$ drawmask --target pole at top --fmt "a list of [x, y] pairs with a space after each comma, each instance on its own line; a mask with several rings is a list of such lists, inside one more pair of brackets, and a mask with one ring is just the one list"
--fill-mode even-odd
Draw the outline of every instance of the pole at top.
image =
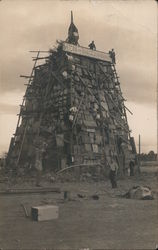
[[73, 12], [71, 10], [71, 23], [73, 23]]
[[141, 151], [141, 137], [139, 133], [139, 146], [138, 159], [138, 174], [140, 174], [140, 169], [141, 161], [140, 163], [141, 159], [140, 157]]
[[[157, 94], [156, 92], [157, 97], [156, 95], [157, 99], [157, 162], [158, 160], [158, 70], [157, 73], [157, 92], [156, 90]], [[157, 54], [158, 56], [158, 51]]]

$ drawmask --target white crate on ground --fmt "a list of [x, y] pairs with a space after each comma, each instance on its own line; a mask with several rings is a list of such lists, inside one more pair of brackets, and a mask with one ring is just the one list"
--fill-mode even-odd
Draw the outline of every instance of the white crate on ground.
[[33, 220], [38, 221], [43, 221], [57, 219], [59, 215], [59, 210], [58, 206], [52, 205], [41, 205], [43, 206], [39, 206], [33, 207], [31, 209], [31, 215]]

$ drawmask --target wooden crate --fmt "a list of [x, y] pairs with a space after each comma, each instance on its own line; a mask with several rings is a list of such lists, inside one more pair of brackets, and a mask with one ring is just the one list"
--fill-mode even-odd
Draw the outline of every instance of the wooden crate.
[[33, 220], [38, 221], [44, 221], [48, 220], [57, 219], [59, 215], [59, 211], [58, 206], [52, 205], [44, 205], [42, 206], [32, 207], [31, 210], [31, 215]]

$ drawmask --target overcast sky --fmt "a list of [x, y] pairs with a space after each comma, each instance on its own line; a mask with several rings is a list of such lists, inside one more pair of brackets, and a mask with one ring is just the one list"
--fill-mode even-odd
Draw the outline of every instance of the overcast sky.
[[28, 0], [2, 0], [0, 3], [0, 28], [1, 32], [0, 45], [0, 153], [7, 151], [11, 136], [15, 131], [17, 120], [17, 115], [25, 90], [24, 84], [27, 81], [19, 77], [20, 74], [29, 75], [33, 66], [30, 50], [47, 50], [55, 45], [56, 39], [66, 40], [67, 32], [70, 22], [70, 11], [73, 10], [74, 16], [74, 23], [78, 28], [80, 37], [79, 41], [80, 45], [87, 46], [94, 39], [97, 49], [107, 52], [113, 47], [116, 52], [117, 63], [116, 66], [120, 79], [122, 91], [126, 100], [126, 105], [133, 112], [133, 116], [128, 115], [130, 128], [137, 144], [138, 142], [138, 135], [141, 134], [142, 146], [142, 151], [147, 152], [150, 150], [156, 150], [156, 95], [157, 73], [157, 3], [153, 0], [134, 1], [130, 0], [124, 1], [115, 1], [111, 0], [99, 1], [82, 1]]

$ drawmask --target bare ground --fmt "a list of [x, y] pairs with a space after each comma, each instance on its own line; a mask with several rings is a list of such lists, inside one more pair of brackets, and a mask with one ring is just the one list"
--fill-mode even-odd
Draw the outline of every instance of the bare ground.
[[[67, 190], [71, 191], [71, 201], [63, 201], [63, 191], [60, 195], [56, 193], [42, 194], [14, 195], [0, 196], [0, 245], [1, 249], [27, 249], [31, 250], [36, 249], [79, 249], [83, 248], [96, 249], [156, 249], [156, 244], [158, 244], [158, 227], [157, 204], [157, 176], [155, 172], [149, 173], [144, 173], [139, 177], [129, 177], [118, 181], [118, 189], [112, 191], [109, 181], [92, 182], [94, 181], [85, 182], [43, 183], [44, 186], [60, 187], [62, 191]], [[59, 206], [59, 218], [55, 220], [39, 222], [35, 222], [25, 216], [21, 203], [25, 205], [29, 212], [32, 205], [54, 204]], [[124, 194], [128, 189], [135, 185], [148, 185], [153, 189], [155, 200], [139, 200], [125, 199], [118, 196]], [[99, 196], [99, 200], [93, 200], [91, 196], [97, 193]], [[24, 182], [16, 185], [16, 187], [26, 186], [29, 184]], [[85, 195], [85, 198], [79, 198], [77, 194]], [[1, 189], [5, 185], [1, 182]], [[33, 184], [30, 179], [29, 186]]]

